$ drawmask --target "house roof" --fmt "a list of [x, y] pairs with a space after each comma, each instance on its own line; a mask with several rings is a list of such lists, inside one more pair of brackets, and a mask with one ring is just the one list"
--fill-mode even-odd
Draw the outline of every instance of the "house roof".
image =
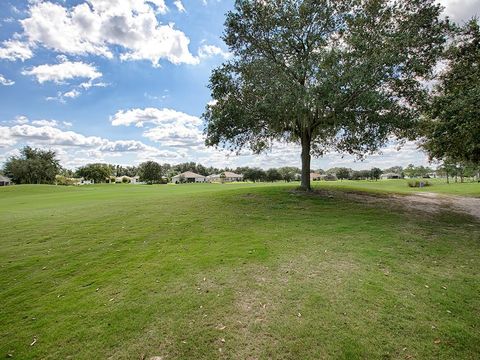
[[205, 176], [194, 173], [190, 171], [187, 171], [185, 172], [174, 176], [174, 178], [178, 177], [183, 176], [186, 178], [205, 178]]
[[[224, 176], [227, 178], [243, 178], [243, 175], [241, 174], [237, 174], [233, 172], [226, 171], [222, 173], [226, 175]], [[207, 176], [207, 178], [220, 178], [221, 176], [221, 174], [215, 174]]]
[[0, 175], [0, 182], [11, 182], [11, 179], [7, 177]]
[[314, 178], [318, 177], [321, 177], [322, 175], [318, 173], [310, 173], [310, 178], [316, 177]]
[[231, 172], [225, 171], [224, 173], [226, 178], [233, 177], [235, 178], [242, 177], [244, 176], [241, 174], [237, 174], [233, 172]]

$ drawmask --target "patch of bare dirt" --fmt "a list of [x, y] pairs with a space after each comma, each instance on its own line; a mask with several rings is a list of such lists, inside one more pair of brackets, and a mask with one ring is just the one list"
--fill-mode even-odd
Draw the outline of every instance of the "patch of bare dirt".
[[383, 204], [390, 207], [396, 207], [400, 206], [404, 209], [409, 210], [417, 210], [425, 213], [434, 214], [444, 211], [451, 211], [469, 215], [480, 221], [480, 198], [466, 197], [433, 193], [428, 192], [418, 193], [407, 195], [389, 195], [375, 194], [364, 192], [340, 191], [319, 190], [314, 192], [314, 195], [331, 198], [341, 198], [368, 204]]

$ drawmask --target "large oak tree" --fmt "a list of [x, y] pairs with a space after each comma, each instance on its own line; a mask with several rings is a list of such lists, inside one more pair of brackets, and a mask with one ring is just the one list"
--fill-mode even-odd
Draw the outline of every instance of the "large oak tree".
[[424, 81], [428, 80], [444, 44], [446, 23], [439, 19], [440, 7], [431, 0], [304, 0], [278, 0], [260, 1], [236, 1], [234, 10], [227, 14], [223, 38], [233, 55], [232, 59], [213, 71], [210, 80], [210, 87], [214, 101], [205, 111], [207, 145], [225, 147], [235, 151], [247, 147], [257, 153], [267, 149], [277, 140], [301, 144], [302, 174], [302, 188], [310, 190], [310, 163], [312, 155], [318, 156], [333, 150], [360, 156], [379, 150], [392, 135], [401, 138], [413, 136], [420, 105], [425, 98]]

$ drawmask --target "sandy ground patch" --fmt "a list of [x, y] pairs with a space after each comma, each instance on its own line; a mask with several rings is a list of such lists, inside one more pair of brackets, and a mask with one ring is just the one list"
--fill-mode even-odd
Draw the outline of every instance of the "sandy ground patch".
[[384, 204], [391, 207], [399, 205], [406, 209], [414, 209], [429, 213], [437, 213], [441, 211], [451, 211], [470, 215], [480, 221], [480, 198], [468, 197], [440, 194], [428, 192], [418, 193], [406, 195], [380, 195], [364, 192], [335, 191], [325, 190], [318, 190], [313, 193], [320, 196], [343, 198], [358, 202], [374, 204]]

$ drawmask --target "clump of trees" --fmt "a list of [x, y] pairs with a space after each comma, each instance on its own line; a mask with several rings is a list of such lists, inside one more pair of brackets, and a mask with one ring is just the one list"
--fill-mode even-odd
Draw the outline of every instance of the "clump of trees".
[[88, 180], [92, 180], [96, 183], [100, 183], [109, 182], [111, 177], [114, 175], [114, 171], [115, 167], [111, 165], [103, 163], [95, 163], [91, 164], [88, 164], [77, 169], [76, 176], [84, 178]]
[[34, 149], [26, 145], [24, 148], [20, 150], [20, 155], [10, 157], [5, 163], [3, 171], [5, 175], [12, 179], [13, 182], [19, 184], [53, 184], [57, 175], [59, 174], [61, 167], [58, 159], [57, 159], [55, 151], [49, 150]]

